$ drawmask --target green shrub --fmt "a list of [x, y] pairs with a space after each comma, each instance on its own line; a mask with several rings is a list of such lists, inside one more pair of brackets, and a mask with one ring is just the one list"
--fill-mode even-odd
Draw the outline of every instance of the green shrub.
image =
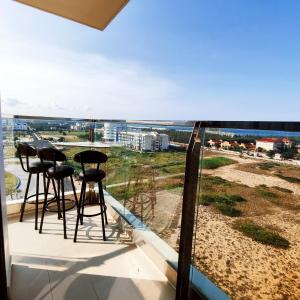
[[284, 188], [276, 186], [272, 187], [282, 192], [287, 193], [293, 193], [293, 191], [289, 189]]
[[258, 164], [258, 167], [263, 170], [269, 170], [276, 166], [280, 166], [280, 164], [272, 162], [266, 162]]
[[214, 195], [202, 194], [199, 200], [199, 204], [206, 205], [208, 205], [212, 203], [218, 203], [234, 206], [236, 202], [242, 202], [246, 201], [246, 199], [239, 195], [224, 195], [220, 194]]
[[215, 202], [215, 198], [214, 196], [203, 194], [205, 195], [201, 195], [198, 201], [199, 204], [207, 206]]
[[237, 217], [241, 216], [242, 212], [239, 210], [235, 208], [231, 205], [230, 205], [223, 203], [216, 203], [216, 205], [215, 205], [220, 212], [224, 215], [232, 217]]
[[300, 178], [285, 176], [281, 174], [277, 173], [276, 176], [289, 182], [294, 183], [300, 183]]
[[246, 200], [246, 199], [239, 195], [231, 195], [227, 196], [228, 198], [235, 202], [245, 202]]
[[247, 236], [258, 242], [280, 248], [284, 248], [284, 249], [288, 248], [290, 244], [288, 240], [284, 238], [277, 233], [264, 228], [252, 222], [245, 222], [236, 226], [237, 229]]
[[203, 159], [202, 164], [202, 168], [205, 169], [214, 169], [218, 168], [222, 166], [230, 165], [236, 163], [237, 163], [237, 161], [224, 157], [210, 157], [212, 158], [207, 158]]
[[234, 207], [236, 203], [237, 202], [241, 202], [246, 201], [246, 199], [239, 195], [211, 195], [203, 194], [199, 199], [198, 203], [202, 205], [208, 206], [212, 204], [224, 215], [233, 217], [237, 217], [242, 215], [242, 212]]
[[268, 198], [277, 198], [278, 196], [277, 194], [271, 191], [264, 189], [259, 188], [258, 190], [257, 188], [257, 190], [261, 197], [262, 196]]
[[270, 151], [266, 151], [268, 152], [266, 153], [269, 158], [273, 158], [275, 155], [275, 151], [273, 150], [268, 150]]
[[203, 176], [203, 180], [204, 184], [213, 185], [230, 185], [230, 182], [229, 181], [217, 176]]
[[264, 188], [268, 188], [268, 186], [264, 184], [260, 184], [259, 187]]

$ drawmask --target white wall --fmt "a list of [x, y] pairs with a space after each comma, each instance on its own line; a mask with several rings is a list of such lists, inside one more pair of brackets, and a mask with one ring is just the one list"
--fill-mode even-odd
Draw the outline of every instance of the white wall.
[[257, 141], [256, 144], [256, 149], [261, 148], [267, 151], [271, 150], [275, 150], [274, 147], [275, 149], [275, 145], [274, 143], [266, 142]]

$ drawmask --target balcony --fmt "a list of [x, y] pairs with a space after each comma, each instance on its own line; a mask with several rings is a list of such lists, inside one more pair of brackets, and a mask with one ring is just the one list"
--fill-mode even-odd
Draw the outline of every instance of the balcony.
[[[43, 299], [118, 299], [121, 294], [125, 299], [175, 299], [176, 290], [184, 289], [184, 284], [188, 284], [190, 299], [242, 299], [244, 294], [250, 299], [270, 299], [272, 291], [276, 289], [275, 300], [285, 294], [298, 296], [297, 286], [294, 280], [300, 260], [297, 235], [299, 207], [299, 158], [297, 147], [300, 136], [299, 123], [229, 122], [200, 122], [196, 122], [194, 129], [192, 123], [165, 125], [155, 123], [148, 125], [123, 121], [108, 122], [101, 120], [91, 122], [65, 119], [53, 120], [27, 117], [25, 121], [28, 127], [25, 132], [20, 129], [11, 130], [14, 119], [8, 119], [5, 129], [5, 168], [22, 180], [26, 180], [14, 156], [14, 142], [18, 140], [39, 144], [49, 143], [64, 152], [75, 169], [80, 168], [71, 160], [74, 154], [84, 149], [97, 149], [108, 154], [109, 160], [103, 167], [107, 175], [105, 181], [105, 200], [109, 210], [108, 241], [102, 241], [100, 217], [88, 218], [79, 229], [78, 242], [73, 243], [76, 212], [72, 209], [67, 213], [68, 239], [63, 239], [62, 221], [53, 213], [46, 214], [43, 235], [33, 230], [32, 206], [28, 206], [25, 222], [21, 223], [17, 219], [23, 194], [22, 185], [7, 196], [8, 225], [10, 248], [12, 257], [11, 298], [17, 299]], [[132, 148], [128, 140], [124, 143], [118, 139], [118, 131], [124, 136], [133, 130], [138, 138], [138, 132], [157, 131], [170, 137], [169, 147], [165, 150], [143, 149], [141, 143]], [[285, 145], [275, 153], [262, 149], [255, 149], [255, 142], [270, 136], [278, 144], [283, 137]], [[288, 260], [290, 277], [285, 275], [283, 256]], [[104, 139], [106, 127], [114, 136], [108, 140]], [[184, 281], [184, 275], [187, 269], [190, 280]], [[98, 190], [93, 187], [88, 187], [91, 195]], [[75, 181], [78, 194], [80, 190], [80, 181]], [[98, 206], [90, 205], [89, 210], [94, 211]], [[77, 122], [76, 129], [70, 129]], [[276, 280], [285, 283], [280, 286]]]
[[[11, 299], [31, 300], [38, 299], [117, 299], [121, 294], [123, 299], [174, 299], [175, 289], [170, 285], [166, 276], [145, 254], [133, 241], [131, 237], [120, 230], [115, 219], [110, 214], [107, 229], [108, 242], [101, 241], [101, 226], [100, 217], [86, 220], [83, 227], [79, 229], [78, 242], [74, 244], [72, 239], [74, 232], [76, 217], [75, 211], [73, 210], [67, 213], [68, 234], [70, 238], [64, 241], [61, 221], [57, 220], [57, 214], [47, 215], [44, 226], [44, 232], [41, 236], [33, 228], [34, 216], [26, 216], [26, 221], [22, 223], [12, 218], [9, 222], [9, 234], [13, 266], [12, 270]], [[88, 213], [92, 213], [96, 211], [95, 207], [90, 207]]]

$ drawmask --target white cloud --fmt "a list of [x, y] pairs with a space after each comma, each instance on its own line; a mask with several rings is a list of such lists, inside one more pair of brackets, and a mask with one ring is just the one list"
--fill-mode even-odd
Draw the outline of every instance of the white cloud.
[[0, 60], [0, 89], [2, 101], [2, 112], [8, 114], [37, 115], [67, 117], [91, 118], [106, 118], [157, 119], [166, 117], [176, 98], [181, 92], [180, 87], [174, 82], [163, 77], [159, 73], [149, 69], [149, 67], [132, 62], [115, 60], [99, 55], [71, 52], [59, 49], [49, 49], [36, 45], [16, 45], [2, 52]]
[[210, 75], [198, 74], [198, 80], [192, 79], [186, 73], [176, 77], [176, 81], [171, 79], [148, 64], [134, 61], [119, 60], [106, 57], [100, 54], [78, 53], [31, 43], [26, 44], [19, 42], [6, 40], [6, 44], [0, 46], [0, 94], [2, 101], [2, 113], [8, 114], [84, 118], [115, 119], [137, 119], [194, 120], [198, 119], [233, 120], [298, 120], [299, 101], [289, 101], [295, 103], [292, 110], [289, 105], [281, 106], [283, 95], [289, 100], [289, 95], [285, 92], [274, 94], [267, 90], [257, 90], [248, 88], [244, 90], [239, 88], [238, 79], [232, 90], [221, 87], [212, 79], [213, 85], [207, 79]]
[[5, 98], [7, 99], [3, 100], [4, 105], [8, 106], [9, 107], [16, 107], [21, 105], [25, 105], [24, 104], [23, 102], [18, 100], [19, 99], [11, 98]]

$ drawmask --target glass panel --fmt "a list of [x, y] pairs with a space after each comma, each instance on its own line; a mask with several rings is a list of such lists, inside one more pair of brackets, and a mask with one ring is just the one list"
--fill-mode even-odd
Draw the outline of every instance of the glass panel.
[[116, 146], [109, 149], [109, 159], [107, 165], [108, 170], [107, 183], [107, 191], [124, 206], [123, 214], [129, 222], [132, 222], [134, 227], [143, 228], [154, 232], [176, 250], [178, 246], [178, 240], [180, 228], [180, 221], [186, 153], [186, 147], [193, 127], [164, 125], [164, 123], [158, 124], [133, 123], [119, 124], [108, 124], [104, 124], [104, 138], [108, 136], [108, 132], [112, 132], [118, 138], [110, 138], [116, 142]]
[[[75, 167], [74, 179], [76, 189], [80, 190], [80, 183], [78, 179], [78, 175], [80, 171], [80, 164], [74, 162], [73, 158], [76, 153], [82, 151], [89, 149], [97, 149], [101, 146], [96, 142], [100, 137], [101, 132], [97, 132], [96, 126], [95, 122], [90, 122], [78, 120], [56, 119], [39, 119], [35, 118], [19, 119], [15, 119], [11, 117], [5, 117], [2, 122], [4, 137], [4, 156], [5, 160], [7, 200], [19, 200], [24, 197], [28, 178], [28, 174], [22, 170], [20, 162], [16, 154], [15, 144], [18, 142], [27, 142], [37, 148], [48, 147], [54, 147], [64, 152], [68, 160], [64, 163]], [[33, 175], [32, 181], [29, 187], [29, 195], [35, 194], [35, 185], [36, 179]], [[72, 191], [72, 186], [70, 180], [66, 180], [65, 185], [65, 191], [68, 192]], [[43, 184], [40, 183], [40, 192], [43, 192]], [[31, 158], [30, 161], [33, 162], [38, 160], [38, 158]], [[51, 184], [50, 186], [50, 192], [53, 192]]]
[[18, 137], [14, 137], [14, 128], [18, 124], [14, 125], [12, 116], [3, 116], [2, 119], [3, 144], [4, 163], [5, 175], [5, 182], [6, 196], [7, 200], [11, 200], [17, 198], [20, 191], [19, 190], [20, 181], [18, 177], [15, 173], [16, 164], [17, 162], [15, 156], [16, 153], [14, 145], [15, 141]]
[[[5, 138], [6, 168], [19, 181], [17, 191], [8, 194], [8, 200], [16, 200], [21, 201], [25, 193], [28, 174], [22, 170], [19, 160], [15, 155], [15, 142], [27, 142], [38, 148], [45, 147], [55, 147], [64, 152], [68, 159], [66, 163], [75, 169], [74, 180], [76, 191], [80, 193], [81, 183], [78, 176], [81, 170], [81, 165], [73, 160], [75, 154], [88, 149], [95, 149], [108, 155], [108, 161], [100, 167], [107, 173], [104, 182], [104, 188], [109, 193], [121, 204], [121, 213], [124, 219], [131, 224], [133, 228], [137, 227], [152, 231], [169, 244], [173, 249], [177, 250], [180, 228], [180, 222], [186, 153], [186, 149], [192, 129], [193, 123], [180, 125], [170, 122], [151, 123], [115, 121], [93, 121], [43, 118], [39, 119], [29, 117], [25, 119], [9, 119], [5, 125]], [[95, 188], [94, 184], [88, 184], [88, 191], [89, 198], [92, 203], [95, 195]], [[29, 191], [29, 195], [35, 194], [36, 179], [33, 175]], [[71, 192], [73, 188], [68, 178], [65, 182], [65, 192]], [[43, 192], [43, 186], [40, 179], [40, 192]], [[52, 186], [50, 184], [50, 193], [55, 194]], [[33, 162], [39, 158], [32, 158]]]
[[[298, 282], [300, 258], [299, 235], [300, 191], [300, 133], [252, 130], [222, 129], [206, 129], [201, 162], [201, 172], [200, 189], [198, 197], [193, 259], [195, 268], [202, 273], [234, 299], [300, 299], [300, 291]], [[192, 275], [194, 281], [200, 280], [196, 270]]]

